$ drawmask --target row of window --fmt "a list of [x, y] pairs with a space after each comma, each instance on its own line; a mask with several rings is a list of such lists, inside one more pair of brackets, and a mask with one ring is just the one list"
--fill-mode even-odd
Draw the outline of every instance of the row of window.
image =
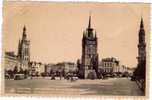
[[102, 63], [102, 66], [109, 67], [113, 67], [117, 64], [110, 62], [108, 63]]

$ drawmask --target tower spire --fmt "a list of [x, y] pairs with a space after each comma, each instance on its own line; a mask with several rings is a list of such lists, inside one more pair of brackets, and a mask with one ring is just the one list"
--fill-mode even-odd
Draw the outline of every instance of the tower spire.
[[26, 26], [24, 24], [23, 31], [23, 37], [21, 38], [26, 38]]
[[140, 28], [144, 28], [143, 22], [143, 18], [141, 16]]
[[89, 18], [89, 22], [88, 27], [90, 30], [91, 26], [91, 13], [90, 11]]
[[26, 28], [24, 24], [23, 30], [26, 31]]
[[19, 58], [20, 54], [21, 42], [19, 38], [18, 49], [18, 56]]

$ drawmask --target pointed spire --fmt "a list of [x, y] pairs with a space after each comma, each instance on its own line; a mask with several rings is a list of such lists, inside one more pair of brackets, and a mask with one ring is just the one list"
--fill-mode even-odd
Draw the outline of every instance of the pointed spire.
[[91, 12], [89, 16], [89, 20], [88, 29], [92, 28], [91, 27]]
[[23, 37], [21, 38], [26, 38], [26, 26], [24, 24], [23, 31]]
[[26, 26], [24, 24], [23, 30], [23, 34], [26, 34]]
[[23, 31], [26, 31], [26, 28], [24, 24]]
[[143, 18], [141, 16], [140, 28], [144, 28], [143, 22]]
[[19, 38], [18, 49], [18, 57], [20, 54], [20, 48], [21, 42]]

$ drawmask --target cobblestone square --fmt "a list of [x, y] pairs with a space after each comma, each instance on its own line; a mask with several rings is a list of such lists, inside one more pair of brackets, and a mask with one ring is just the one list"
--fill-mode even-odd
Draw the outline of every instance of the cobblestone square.
[[79, 80], [72, 82], [68, 80], [59, 80], [41, 79], [35, 79], [29, 80], [31, 79], [21, 80], [6, 80], [5, 83], [6, 84], [5, 89], [5, 93], [25, 94], [40, 94], [59, 95], [98, 95], [107, 95], [132, 96], [142, 96], [143, 94], [139, 89], [135, 82], [130, 80], [126, 78], [110, 78], [106, 80]]

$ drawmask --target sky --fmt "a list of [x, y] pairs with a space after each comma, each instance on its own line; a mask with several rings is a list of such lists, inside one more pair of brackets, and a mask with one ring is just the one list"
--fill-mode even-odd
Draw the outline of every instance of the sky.
[[23, 27], [25, 24], [27, 31], [27, 36], [30, 41], [30, 55], [31, 61], [36, 61], [44, 63], [54, 63], [66, 61], [76, 62], [77, 58], [81, 58], [82, 50], [81, 44], [82, 42], [83, 31], [87, 28], [89, 20], [89, 14], [91, 11], [91, 18], [92, 16], [91, 25], [93, 29], [97, 31], [98, 43], [98, 47], [99, 61], [103, 58], [110, 57], [115, 57], [120, 60], [120, 64], [128, 65], [126, 66], [131, 67], [136, 67], [137, 63], [137, 59], [136, 59], [138, 52], [137, 43], [138, 45], [138, 34], [140, 23], [141, 17], [143, 17], [146, 35], [147, 51], [149, 46], [150, 22], [150, 8], [149, 4], [135, 3], [137, 4], [125, 3], [66, 3], [44, 2], [4, 2], [3, 9], [3, 51], [15, 51], [16, 54], [17, 52], [19, 38], [20, 40], [22, 36]]

